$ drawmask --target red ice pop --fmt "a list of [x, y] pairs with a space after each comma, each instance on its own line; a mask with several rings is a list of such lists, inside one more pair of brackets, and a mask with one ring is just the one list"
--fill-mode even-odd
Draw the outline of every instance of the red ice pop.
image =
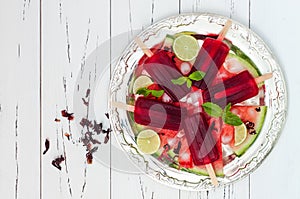
[[174, 130], [179, 130], [182, 116], [185, 114], [185, 108], [176, 106], [171, 104], [169, 104], [152, 99], [142, 98], [144, 97], [140, 97], [136, 100], [134, 108], [134, 119], [136, 123], [143, 125], [159, 128]]
[[159, 84], [162, 88], [170, 97], [174, 102], [178, 101], [182, 98], [188, 93], [190, 92], [190, 89], [185, 85], [187, 84], [179, 85], [175, 85], [171, 80], [177, 79], [182, 76], [182, 75], [177, 68], [171, 57], [168, 55], [166, 51], [162, 50], [160, 50], [147, 59], [144, 63], [144, 68], [149, 74], [155, 82]]
[[219, 106], [224, 107], [229, 103], [234, 104], [239, 103], [257, 95], [259, 90], [258, 88], [256, 79], [246, 70], [245, 70], [234, 76], [204, 90], [203, 95], [203, 99], [204, 103], [209, 101], [219, 105]]
[[218, 37], [217, 39], [211, 38], [206, 38], [204, 41], [193, 66], [193, 67], [192, 71], [199, 70], [206, 73], [203, 79], [197, 82], [194, 82], [194, 86], [195, 86], [202, 89], [209, 87], [215, 78], [220, 68], [224, 62], [228, 54], [230, 49], [229, 48], [222, 40], [223, 40], [225, 35], [229, 29], [231, 25], [232, 21], [228, 20]]
[[198, 113], [191, 116], [185, 118], [183, 123], [183, 127], [187, 140], [193, 161], [195, 165], [206, 165], [211, 163], [219, 159], [221, 153], [217, 146], [217, 142], [211, 133], [214, 129], [215, 123], [208, 125], [207, 119], [203, 113]]
[[227, 56], [229, 51], [229, 47], [224, 43], [222, 41], [216, 40], [212, 38], [206, 38], [200, 50], [195, 62], [193, 66], [196, 70], [199, 70], [206, 73], [203, 79], [199, 81], [194, 83], [194, 87], [195, 86], [202, 89], [209, 87], [215, 78], [220, 68], [224, 62]]

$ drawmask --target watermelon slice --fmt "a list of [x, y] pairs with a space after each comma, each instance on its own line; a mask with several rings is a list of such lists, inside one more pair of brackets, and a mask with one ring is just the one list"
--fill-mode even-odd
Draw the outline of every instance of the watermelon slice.
[[231, 144], [232, 151], [233, 150], [237, 156], [239, 156], [243, 155], [256, 139], [260, 132], [262, 128], [267, 110], [267, 106], [232, 106], [231, 111], [239, 116], [247, 127], [247, 136], [245, 140], [241, 145], [235, 146]]

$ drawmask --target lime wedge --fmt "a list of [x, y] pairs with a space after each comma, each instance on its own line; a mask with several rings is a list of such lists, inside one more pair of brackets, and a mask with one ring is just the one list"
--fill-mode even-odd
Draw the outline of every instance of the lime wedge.
[[175, 54], [180, 60], [185, 61], [190, 61], [194, 60], [197, 57], [199, 49], [199, 45], [197, 40], [193, 37], [189, 35], [179, 35], [174, 41], [173, 46], [173, 50]]
[[246, 139], [247, 135], [247, 129], [244, 123], [238, 126], [234, 126], [235, 133], [234, 137], [235, 135], [235, 141], [234, 146], [238, 146], [243, 143]]
[[159, 149], [160, 145], [161, 142], [159, 137], [157, 133], [154, 131], [150, 129], [147, 129], [140, 132], [137, 137], [137, 144], [138, 148], [142, 153], [147, 154], [152, 154], [156, 152]]
[[153, 83], [153, 82], [150, 77], [143, 75], [139, 76], [134, 82], [133, 87], [133, 93], [136, 94], [136, 93], [138, 90], [138, 89], [142, 88], [147, 87]]

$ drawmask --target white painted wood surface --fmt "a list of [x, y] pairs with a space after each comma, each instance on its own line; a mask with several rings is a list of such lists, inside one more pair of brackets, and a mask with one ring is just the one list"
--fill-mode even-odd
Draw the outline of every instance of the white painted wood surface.
[[[295, 199], [300, 198], [300, 173], [297, 166], [300, 162], [297, 157], [299, 134], [296, 126], [299, 108], [300, 88], [300, 71], [296, 61], [299, 52], [297, 48], [300, 43], [297, 33], [300, 29], [297, 21], [300, 17], [297, 9], [300, 5], [296, 0], [281, 1], [277, 0], [270, 2], [255, 0], [117, 0], [88, 0], [84, 1], [58, 0], [49, 1], [25, 0], [23, 1], [4, 1], [0, 8], [0, 61], [1, 65], [0, 84], [0, 149], [1, 153], [0, 176], [0, 193], [3, 198], [41, 198], [45, 199], [60, 198], [111, 198], [115, 199], [124, 198], [152, 198], [197, 199], [202, 198], [217, 199], [221, 198], [230, 199], [238, 198], [243, 199], [284, 198]], [[175, 15], [185, 12], [211, 12], [228, 16], [250, 27], [263, 38], [277, 57], [285, 73], [289, 91], [289, 107], [287, 123], [277, 145], [261, 166], [250, 176], [234, 184], [208, 192], [190, 192], [178, 190], [162, 185], [142, 174], [123, 172], [116, 153], [118, 145], [112, 136], [108, 144], [102, 143], [98, 150], [104, 151], [107, 157], [104, 163], [96, 161], [90, 165], [86, 163], [86, 149], [79, 140], [80, 134], [76, 124], [81, 118], [69, 122], [61, 116], [61, 110], [72, 112], [80, 105], [73, 96], [88, 89], [77, 85], [79, 76], [90, 77], [90, 85], [94, 85], [101, 77], [97, 76], [101, 66], [109, 71], [109, 66], [138, 31], [159, 20], [171, 15]], [[95, 69], [90, 69], [87, 65], [89, 56], [99, 45], [107, 45], [107, 49]], [[52, 160], [61, 155], [65, 156], [61, 171], [51, 165]], [[45, 150], [44, 143], [46, 139], [50, 140], [50, 149], [45, 155], [41, 154]], [[71, 140], [66, 139], [65, 133], [72, 134]], [[61, 122], [54, 122], [55, 118], [59, 118]]]

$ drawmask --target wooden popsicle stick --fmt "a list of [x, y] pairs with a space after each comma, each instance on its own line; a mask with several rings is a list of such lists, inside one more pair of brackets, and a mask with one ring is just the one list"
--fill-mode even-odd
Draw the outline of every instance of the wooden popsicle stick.
[[[127, 111], [134, 112], [134, 106], [130, 105], [120, 102], [113, 101], [112, 100], [111, 105], [114, 107], [122, 109]], [[205, 165], [209, 175], [211, 179], [214, 186], [218, 186], [218, 184], [219, 184], [217, 179], [216, 176], [215, 172], [212, 166], [212, 164], [207, 164]]]
[[130, 112], [134, 112], [134, 107], [133, 105], [129, 105], [121, 102], [112, 101], [111, 104], [113, 107], [119, 108]]
[[145, 56], [151, 57], [153, 56], [153, 52], [145, 45], [145, 42], [144, 44], [138, 36], [137, 38], [136, 36], [135, 41], [137, 44], [141, 49], [144, 53], [145, 54], [147, 55]]
[[208, 172], [209, 176], [210, 177], [212, 182], [214, 186], [218, 186], [219, 185], [215, 172], [211, 163], [209, 164], [207, 164], [205, 165]]
[[231, 20], [227, 20], [227, 21], [223, 28], [219, 34], [219, 35], [217, 39], [217, 40], [222, 41], [225, 37], [225, 36], [227, 33], [232, 24], [232, 21]]
[[263, 75], [256, 78], [255, 77], [255, 82], [258, 84], [265, 81], [266, 80], [267, 80], [273, 77], [273, 73], [267, 73]]

